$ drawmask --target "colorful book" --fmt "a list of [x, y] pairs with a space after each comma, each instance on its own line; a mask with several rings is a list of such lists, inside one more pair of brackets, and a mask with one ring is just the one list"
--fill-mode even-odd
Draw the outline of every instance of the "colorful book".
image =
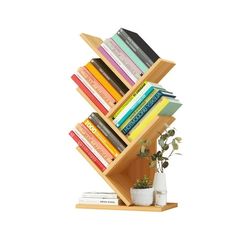
[[143, 73], [147, 72], [149, 68], [145, 65], [139, 57], [133, 52], [119, 36], [118, 34], [115, 34], [112, 38], [121, 49], [128, 55], [131, 59], [140, 69]]
[[84, 93], [95, 105], [105, 116], [108, 112], [108, 111], [103, 105], [94, 95], [82, 82], [77, 75], [75, 75], [75, 74], [71, 76], [72, 79], [79, 87]]
[[120, 127], [125, 121], [135, 110], [144, 100], [144, 99], [148, 97], [150, 93], [154, 90], [155, 87], [158, 87], [158, 85], [150, 82], [147, 82], [147, 83], [144, 87], [131, 101], [117, 117], [113, 121], [117, 127]]
[[79, 146], [84, 153], [92, 160], [99, 169], [103, 172], [106, 168], [100, 161], [91, 151], [81, 140], [75, 133], [74, 131], [70, 131], [69, 135], [70, 135]]
[[149, 67], [156, 61], [160, 58], [159, 57], [147, 43], [136, 33], [123, 28], [121, 28], [117, 33], [125, 42], [133, 51], [145, 64]]
[[90, 62], [86, 64], [86, 67], [91, 73], [103, 86], [111, 95], [114, 99], [118, 102], [122, 97], [117, 91], [108, 81], [96, 68], [91, 62]]
[[86, 198], [97, 198], [112, 199], [118, 199], [118, 195], [116, 193], [110, 192], [86, 192], [82, 193], [81, 197]]
[[100, 52], [110, 63], [117, 71], [130, 85], [134, 85], [134, 83], [132, 79], [130, 78], [129, 77], [119, 66], [112, 58], [104, 49], [103, 47], [99, 46], [98, 49]]
[[91, 131], [82, 123], [76, 126], [76, 128], [86, 139], [96, 150], [108, 163], [111, 163], [114, 158], [110, 152], [104, 147], [96, 137], [97, 136], [93, 135]]
[[170, 116], [174, 114], [182, 104], [177, 100], [172, 98], [164, 97], [162, 97], [160, 101], [157, 103], [155, 105], [137, 124], [131, 131], [132, 132], [128, 133], [128, 138], [131, 142], [132, 141], [139, 136], [142, 132], [153, 120], [155, 118], [159, 115], [161, 115]]
[[87, 69], [86, 67], [82, 67], [78, 69], [79, 72], [87, 81], [93, 88], [103, 99], [110, 107], [113, 107], [116, 102], [116, 101], [110, 94], [96, 79]]
[[112, 144], [94, 124], [88, 119], [87, 119], [83, 122], [85, 125], [97, 138], [107, 149], [114, 157], [117, 157], [120, 153]]
[[113, 72], [102, 60], [101, 58], [93, 58], [91, 61], [91, 62], [96, 68], [107, 80], [122, 96], [126, 94], [128, 91], [129, 90], [125, 85]]
[[106, 123], [99, 115], [100, 114], [93, 112], [89, 117], [89, 118], [92, 122], [107, 138], [113, 145], [115, 147], [121, 152], [125, 149], [127, 145], [121, 140], [118, 136]]
[[[144, 116], [163, 96], [168, 97], [174, 98], [177, 97], [172, 94], [165, 91], [157, 90], [153, 96], [152, 97], [146, 104], [141, 107], [141, 109], [138, 109], [134, 112], [136, 113], [134, 116], [126, 126], [122, 129], [122, 133], [126, 134], [125, 135], [141, 120]], [[133, 112], [132, 116], [134, 114]]]
[[90, 198], [80, 197], [79, 199], [79, 203], [82, 204], [89, 204], [94, 205], [92, 204], [105, 205], [118, 205], [122, 202], [121, 201], [120, 199], [112, 199], [96, 198]]

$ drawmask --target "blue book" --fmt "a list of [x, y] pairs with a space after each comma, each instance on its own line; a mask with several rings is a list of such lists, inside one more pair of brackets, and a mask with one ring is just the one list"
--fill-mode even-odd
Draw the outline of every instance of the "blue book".
[[126, 113], [116, 124], [117, 127], [120, 127], [125, 121], [135, 110], [149, 95], [154, 89], [154, 86], [151, 86], [137, 101]]
[[125, 135], [141, 120], [144, 116], [158, 101], [162, 96], [170, 97], [174, 98], [177, 96], [173, 96], [175, 95], [169, 93], [162, 90], [158, 90], [146, 105], [142, 107], [142, 108], [134, 117], [122, 130], [122, 134], [123, 132]]

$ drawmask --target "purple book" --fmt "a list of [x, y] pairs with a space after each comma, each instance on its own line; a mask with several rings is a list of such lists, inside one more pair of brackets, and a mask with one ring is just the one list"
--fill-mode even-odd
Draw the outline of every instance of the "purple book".
[[118, 65], [105, 50], [102, 46], [99, 46], [98, 49], [102, 54], [112, 65], [123, 77], [126, 80], [132, 85], [134, 85], [134, 83], [129, 77]]

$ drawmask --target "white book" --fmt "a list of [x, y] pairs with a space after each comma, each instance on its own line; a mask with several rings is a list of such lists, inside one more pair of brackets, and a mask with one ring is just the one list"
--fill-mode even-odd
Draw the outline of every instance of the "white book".
[[81, 197], [88, 198], [98, 198], [113, 199], [118, 199], [118, 195], [116, 193], [104, 192], [84, 192]]
[[106, 168], [107, 166], [108, 168], [109, 164], [97, 151], [86, 139], [76, 128], [74, 131], [78, 136], [81, 140], [90, 150], [98, 159]]
[[97, 99], [105, 108], [109, 111], [111, 107], [107, 104], [105, 100], [98, 94], [96, 90], [94, 90], [94, 89], [79, 72], [76, 72], [75, 74], [88, 89]]
[[88, 198], [80, 197], [79, 199], [79, 203], [82, 204], [92, 204], [107, 205], [119, 205], [120, 202], [121, 204], [121, 200], [119, 199], [112, 199], [96, 198]]
[[104, 42], [104, 43], [101, 44], [101, 46], [111, 57], [129, 77], [134, 83], [136, 83], [138, 79], [134, 76], [131, 72], [121, 61]]

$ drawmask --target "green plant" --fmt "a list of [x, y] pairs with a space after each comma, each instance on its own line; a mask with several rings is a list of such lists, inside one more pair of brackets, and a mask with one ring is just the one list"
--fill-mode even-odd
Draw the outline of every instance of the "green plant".
[[[176, 137], [175, 134], [176, 133], [174, 128], [171, 129], [166, 125], [167, 128], [165, 130], [160, 136], [158, 139], [158, 150], [155, 154], [149, 155], [149, 149], [147, 145], [147, 141], [143, 142], [139, 152], [138, 156], [142, 157], [146, 157], [150, 159], [150, 167], [155, 167], [156, 171], [156, 172], [160, 172], [163, 173], [165, 168], [169, 167], [169, 158], [175, 154], [176, 155], [182, 155], [176, 151], [179, 149], [179, 144], [181, 143], [182, 139], [181, 137]], [[143, 147], [145, 146], [146, 148]]]
[[143, 189], [150, 188], [152, 187], [152, 183], [151, 182], [147, 176], [142, 177], [144, 178], [138, 179], [137, 180], [133, 187], [135, 189]]

